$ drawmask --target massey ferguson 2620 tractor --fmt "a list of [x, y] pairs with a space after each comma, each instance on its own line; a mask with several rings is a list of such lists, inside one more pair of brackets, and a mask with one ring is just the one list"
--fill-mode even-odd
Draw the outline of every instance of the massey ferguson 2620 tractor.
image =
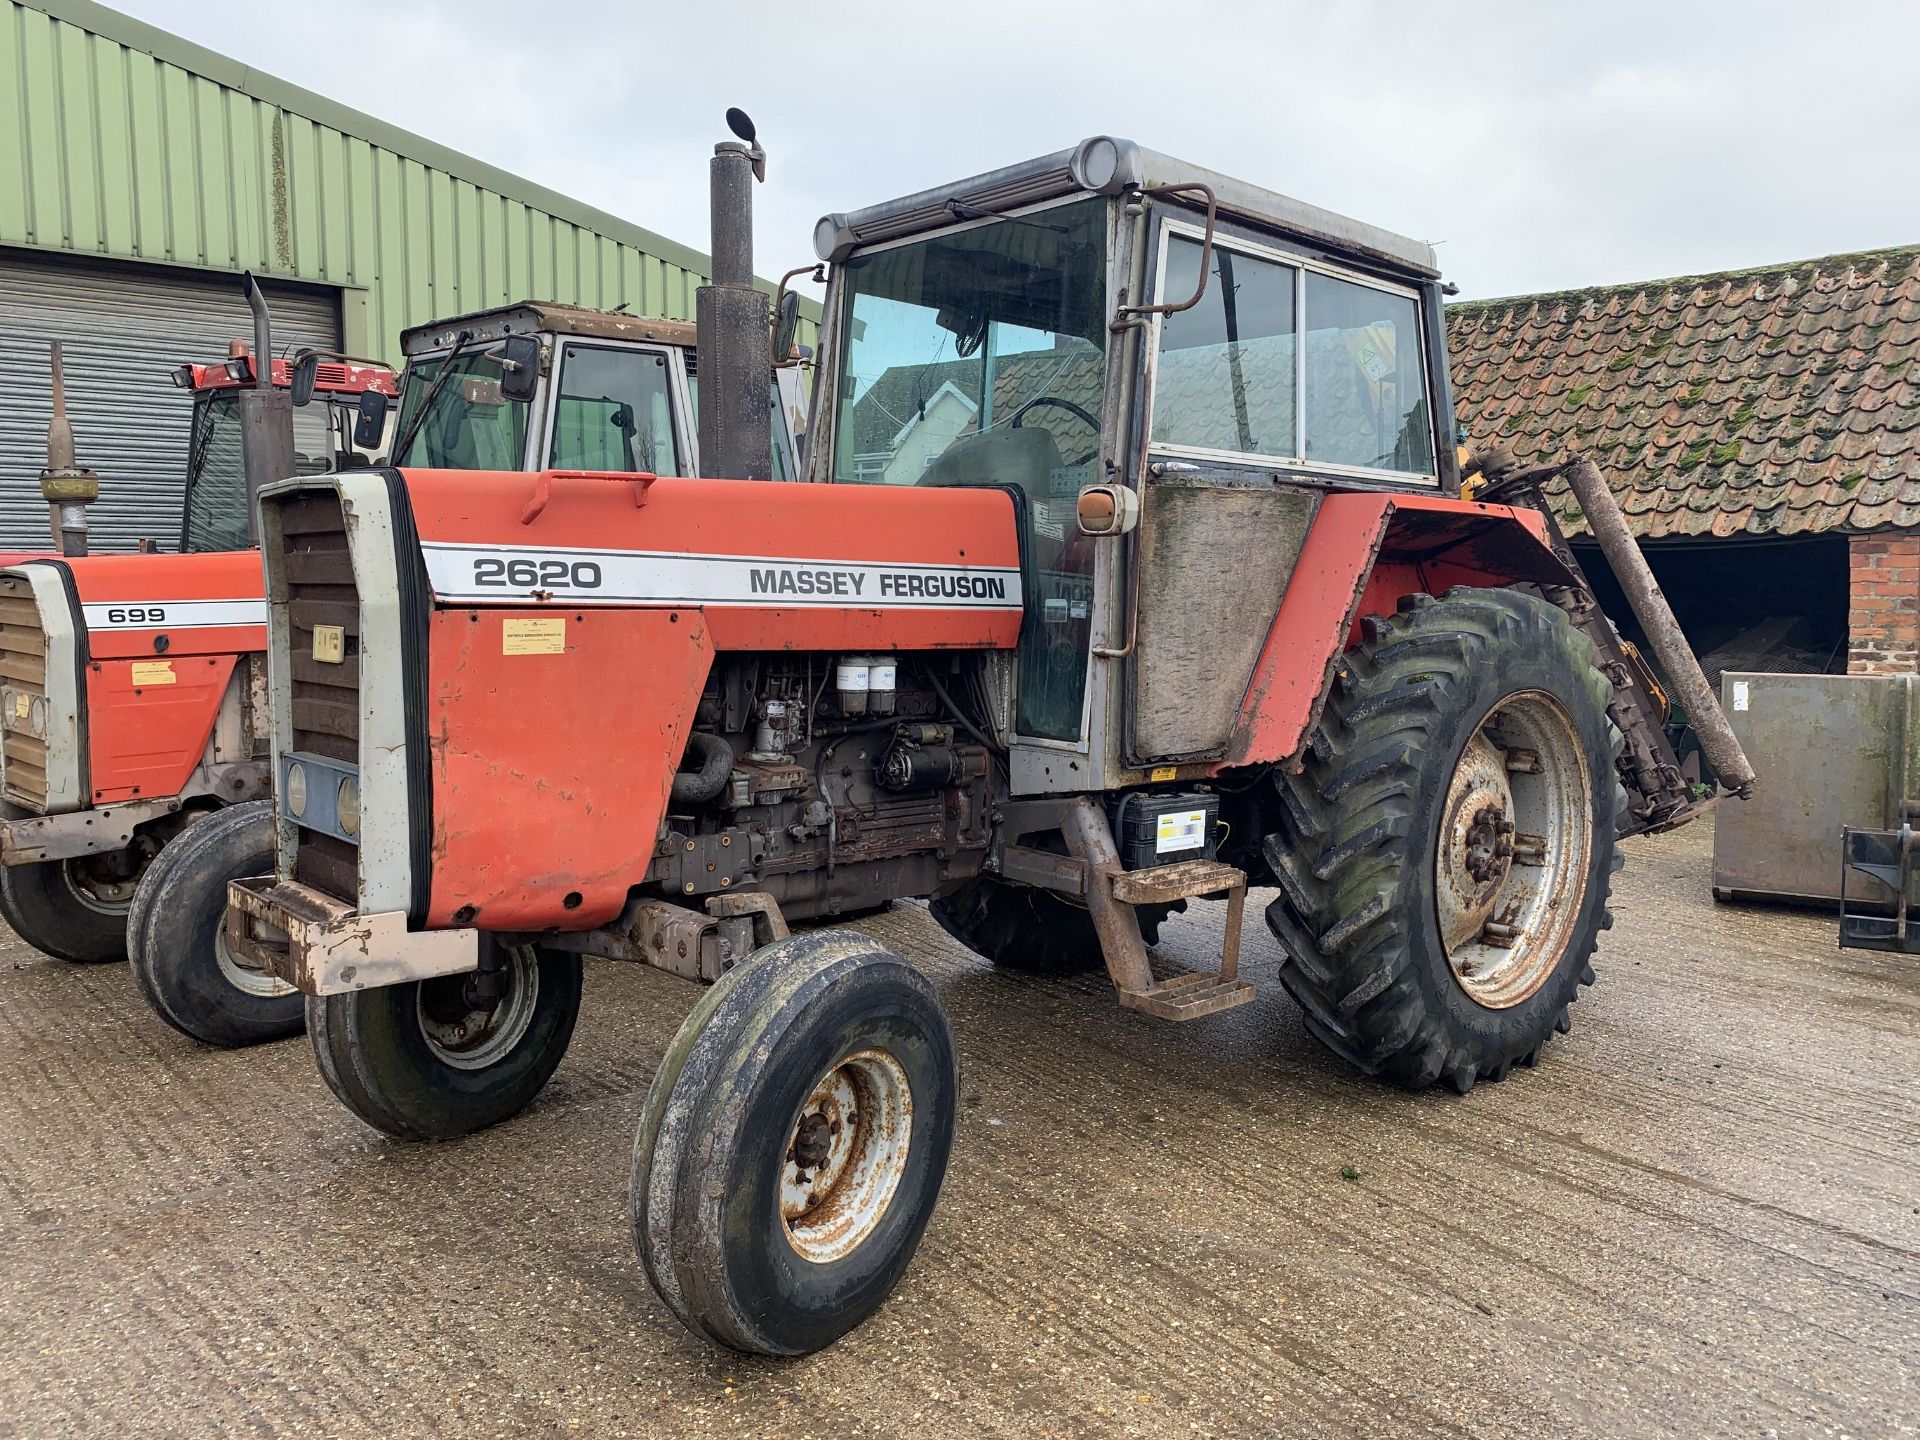
[[[1482, 500], [1461, 500], [1434, 257], [1428, 247], [1111, 138], [821, 222], [816, 249], [830, 268], [805, 484], [768, 483], [766, 300], [750, 288], [745, 214], [760, 152], [739, 115], [713, 162], [715, 284], [700, 292], [701, 438], [712, 480], [563, 468], [536, 475], [406, 468], [294, 480], [262, 492], [279, 814], [277, 872], [230, 888], [229, 947], [307, 994], [309, 1034], [327, 1084], [363, 1120], [395, 1137], [453, 1137], [513, 1115], [553, 1074], [575, 1025], [585, 955], [640, 962], [711, 984], [657, 1068], [635, 1145], [630, 1210], [641, 1261], [664, 1303], [700, 1336], [744, 1351], [794, 1355], [826, 1345], [880, 1305], [917, 1247], [943, 1180], [957, 1107], [954, 1039], [934, 987], [874, 941], [850, 929], [787, 930], [917, 895], [943, 927], [990, 961], [1032, 972], [1106, 966], [1122, 1004], [1156, 1020], [1191, 1021], [1253, 998], [1236, 965], [1245, 889], [1271, 885], [1282, 982], [1333, 1052], [1394, 1084], [1465, 1089], [1535, 1062], [1592, 972], [1619, 833], [1678, 824], [1707, 802], [1680, 780], [1644, 670], [1629, 663], [1540, 507], [1537, 473], [1498, 476]], [[1199, 896], [1225, 898], [1222, 963], [1208, 973], [1158, 974], [1148, 949], [1168, 912]], [[1647, 627], [1727, 786], [1751, 779], [1669, 617]], [[1568, 474], [1589, 507], [1609, 503], [1589, 465]], [[1658, 591], [1627, 585], [1657, 620]]]
[[[266, 614], [259, 557], [249, 546], [252, 497], [263, 483], [392, 443], [405, 458], [428, 466], [539, 470], [556, 464], [694, 474], [690, 392], [693, 326], [575, 307], [528, 303], [411, 329], [401, 336], [409, 366], [403, 388], [386, 367], [308, 352], [296, 363], [274, 359], [265, 390], [251, 359], [238, 355], [221, 364], [183, 366], [175, 377], [196, 396], [181, 552], [36, 561], [0, 573], [0, 698], [6, 794], [16, 817], [0, 824], [0, 895], [13, 928], [42, 951], [76, 961], [131, 958], [142, 993], [167, 1022], [201, 1042], [229, 1047], [287, 1036], [303, 1025], [303, 997], [227, 950], [223, 925], [227, 881], [271, 866], [274, 846], [266, 695]], [[298, 456], [288, 416], [311, 399], [327, 404], [326, 455]], [[271, 354], [270, 323], [257, 290], [248, 291], [256, 307], [255, 355]], [[794, 464], [794, 441], [781, 406], [775, 428], [780, 464]], [[397, 426], [387, 418], [394, 394], [401, 396]], [[265, 402], [264, 422], [248, 411]]]

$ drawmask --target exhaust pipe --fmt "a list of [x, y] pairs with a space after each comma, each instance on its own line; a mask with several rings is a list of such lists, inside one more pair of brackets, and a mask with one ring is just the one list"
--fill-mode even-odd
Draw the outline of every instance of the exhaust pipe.
[[699, 437], [702, 474], [709, 477], [772, 480], [770, 312], [768, 297], [754, 287], [752, 259], [752, 186], [764, 177], [765, 157], [750, 119], [739, 109], [729, 109], [726, 122], [739, 139], [716, 144], [710, 166], [712, 283], [696, 290], [697, 352], [700, 389]]
[[1742, 750], [1710, 686], [1628, 527], [1610, 487], [1590, 460], [1582, 455], [1563, 472], [1649, 643], [1674, 686], [1703, 750], [1724, 788], [1744, 799], [1752, 794], [1756, 773]]
[[273, 385], [273, 353], [270, 314], [262, 289], [249, 271], [243, 278], [243, 290], [254, 321], [254, 348], [251, 366], [253, 385], [238, 394], [238, 408], [250, 544], [258, 544], [257, 497], [261, 485], [292, 476], [296, 463], [290, 392]]
[[51, 391], [52, 411], [47, 432], [47, 465], [40, 477], [42, 493], [49, 506], [51, 539], [56, 552], [64, 557], [81, 557], [88, 554], [88, 527], [85, 507], [99, 496], [98, 477], [90, 470], [77, 465], [73, 430], [66, 411], [62, 343], [51, 342]]
[[272, 388], [272, 361], [273, 357], [270, 313], [263, 292], [249, 271], [243, 275], [243, 291], [252, 314], [254, 334], [252, 370], [254, 388]]

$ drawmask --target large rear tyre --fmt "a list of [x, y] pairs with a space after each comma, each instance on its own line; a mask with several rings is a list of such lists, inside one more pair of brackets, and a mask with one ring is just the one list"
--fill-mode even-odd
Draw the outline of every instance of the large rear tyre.
[[127, 958], [127, 920], [131, 900], [147, 856], [143, 851], [130, 851], [0, 868], [0, 913], [21, 939], [46, 954], [72, 962], [97, 963]]
[[691, 1332], [742, 1352], [789, 1356], [819, 1351], [878, 1309], [906, 1270], [935, 1206], [947, 1166], [957, 1110], [957, 1063], [950, 1025], [932, 985], [896, 956], [857, 932], [824, 930], [770, 944], [716, 983], [686, 1019], [655, 1075], [636, 1137], [629, 1208], [637, 1247], [654, 1290]]
[[1263, 846], [1282, 893], [1266, 913], [1289, 958], [1280, 975], [1318, 1039], [1365, 1072], [1417, 1089], [1443, 1079], [1462, 1094], [1479, 1079], [1502, 1080], [1514, 1063], [1534, 1064], [1551, 1032], [1570, 1027], [1569, 1005], [1594, 977], [1591, 961], [1599, 933], [1612, 923], [1606, 905], [1615, 858], [1615, 736], [1604, 711], [1611, 688], [1594, 666], [1591, 646], [1556, 606], [1514, 590], [1456, 589], [1445, 598], [1407, 596], [1395, 617], [1369, 621], [1365, 642], [1344, 659], [1300, 774], [1278, 776], [1280, 825]]
[[524, 1108], [548, 1082], [568, 1047], [582, 998], [580, 956], [523, 945], [504, 948], [502, 980], [492, 995], [477, 972], [305, 999], [305, 1020], [321, 1074], [339, 1100], [369, 1125], [401, 1140], [454, 1139], [507, 1119]]
[[133, 973], [143, 997], [164, 1020], [187, 1036], [210, 1045], [232, 1048], [283, 1038], [298, 1032], [304, 1024], [304, 999], [295, 988], [246, 963], [227, 949], [225, 921], [228, 881], [271, 872], [275, 859], [274, 802], [263, 799], [226, 808], [192, 824], [163, 849], [142, 878], [129, 915], [128, 946]]
[[[1002, 968], [1037, 976], [1064, 977], [1098, 970], [1104, 967], [1103, 953], [1089, 912], [1044, 889], [1013, 883], [992, 875], [980, 875], [930, 902], [929, 911], [941, 927], [968, 948]], [[1185, 900], [1172, 905], [1142, 906], [1136, 910], [1146, 944], [1154, 944], [1166, 915], [1185, 908]]]

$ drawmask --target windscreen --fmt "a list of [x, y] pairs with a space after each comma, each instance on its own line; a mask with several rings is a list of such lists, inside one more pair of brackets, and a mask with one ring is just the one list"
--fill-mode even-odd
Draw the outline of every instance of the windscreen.
[[[404, 455], [394, 456], [393, 464], [411, 467], [464, 469], [519, 470], [524, 467], [528, 406], [502, 396], [500, 357], [478, 350], [456, 357], [451, 374], [432, 399], [431, 408], [415, 431]], [[414, 360], [407, 367], [395, 437], [405, 435], [447, 361], [443, 357]]]
[[1106, 202], [1082, 200], [852, 257], [843, 264], [847, 294], [835, 441], [835, 479], [842, 482], [919, 484], [947, 452], [992, 432], [1036, 426], [1052, 434], [1063, 466], [1085, 465], [1095, 453], [1105, 376]]

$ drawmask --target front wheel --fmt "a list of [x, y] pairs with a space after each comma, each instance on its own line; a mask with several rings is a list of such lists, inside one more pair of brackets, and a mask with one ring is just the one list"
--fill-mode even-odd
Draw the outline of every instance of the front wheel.
[[128, 912], [139, 878], [151, 854], [150, 848], [138, 842], [124, 851], [0, 868], [0, 913], [23, 941], [44, 953], [65, 960], [83, 963], [109, 962], [126, 958]]
[[501, 947], [485, 973], [479, 971], [306, 999], [306, 1024], [321, 1073], [338, 1099], [370, 1126], [402, 1140], [454, 1139], [506, 1119], [524, 1109], [552, 1077], [570, 1042], [581, 999], [581, 959], [575, 954], [518, 945]]
[[957, 1112], [957, 1062], [949, 1021], [930, 983], [896, 956], [857, 932], [825, 930], [772, 943], [721, 978], [688, 1016], [655, 1074], [635, 1141], [629, 1209], [637, 1247], [656, 1292], [690, 1331], [742, 1352], [790, 1356], [818, 1351], [857, 1325], [883, 1303], [906, 1269], [929, 1221], [945, 1174]]
[[141, 879], [129, 916], [128, 949], [137, 986], [154, 1011], [181, 1033], [207, 1044], [231, 1049], [297, 1034], [304, 1023], [304, 999], [294, 987], [246, 963], [228, 949], [225, 923], [228, 881], [271, 872], [275, 859], [274, 806], [269, 799], [229, 806], [190, 825], [163, 849]]
[[1366, 641], [1345, 657], [1299, 774], [1279, 776], [1279, 826], [1262, 847], [1281, 890], [1267, 917], [1290, 959], [1280, 975], [1318, 1039], [1367, 1072], [1417, 1089], [1443, 1079], [1459, 1092], [1536, 1060], [1550, 1033], [1569, 1028], [1569, 1005], [1595, 975], [1590, 963], [1599, 933], [1611, 923], [1606, 905], [1615, 856], [1615, 734], [1606, 715], [1609, 683], [1594, 667], [1591, 644], [1556, 606], [1518, 591], [1457, 589], [1443, 599], [1410, 595], [1394, 617], [1369, 621]]

